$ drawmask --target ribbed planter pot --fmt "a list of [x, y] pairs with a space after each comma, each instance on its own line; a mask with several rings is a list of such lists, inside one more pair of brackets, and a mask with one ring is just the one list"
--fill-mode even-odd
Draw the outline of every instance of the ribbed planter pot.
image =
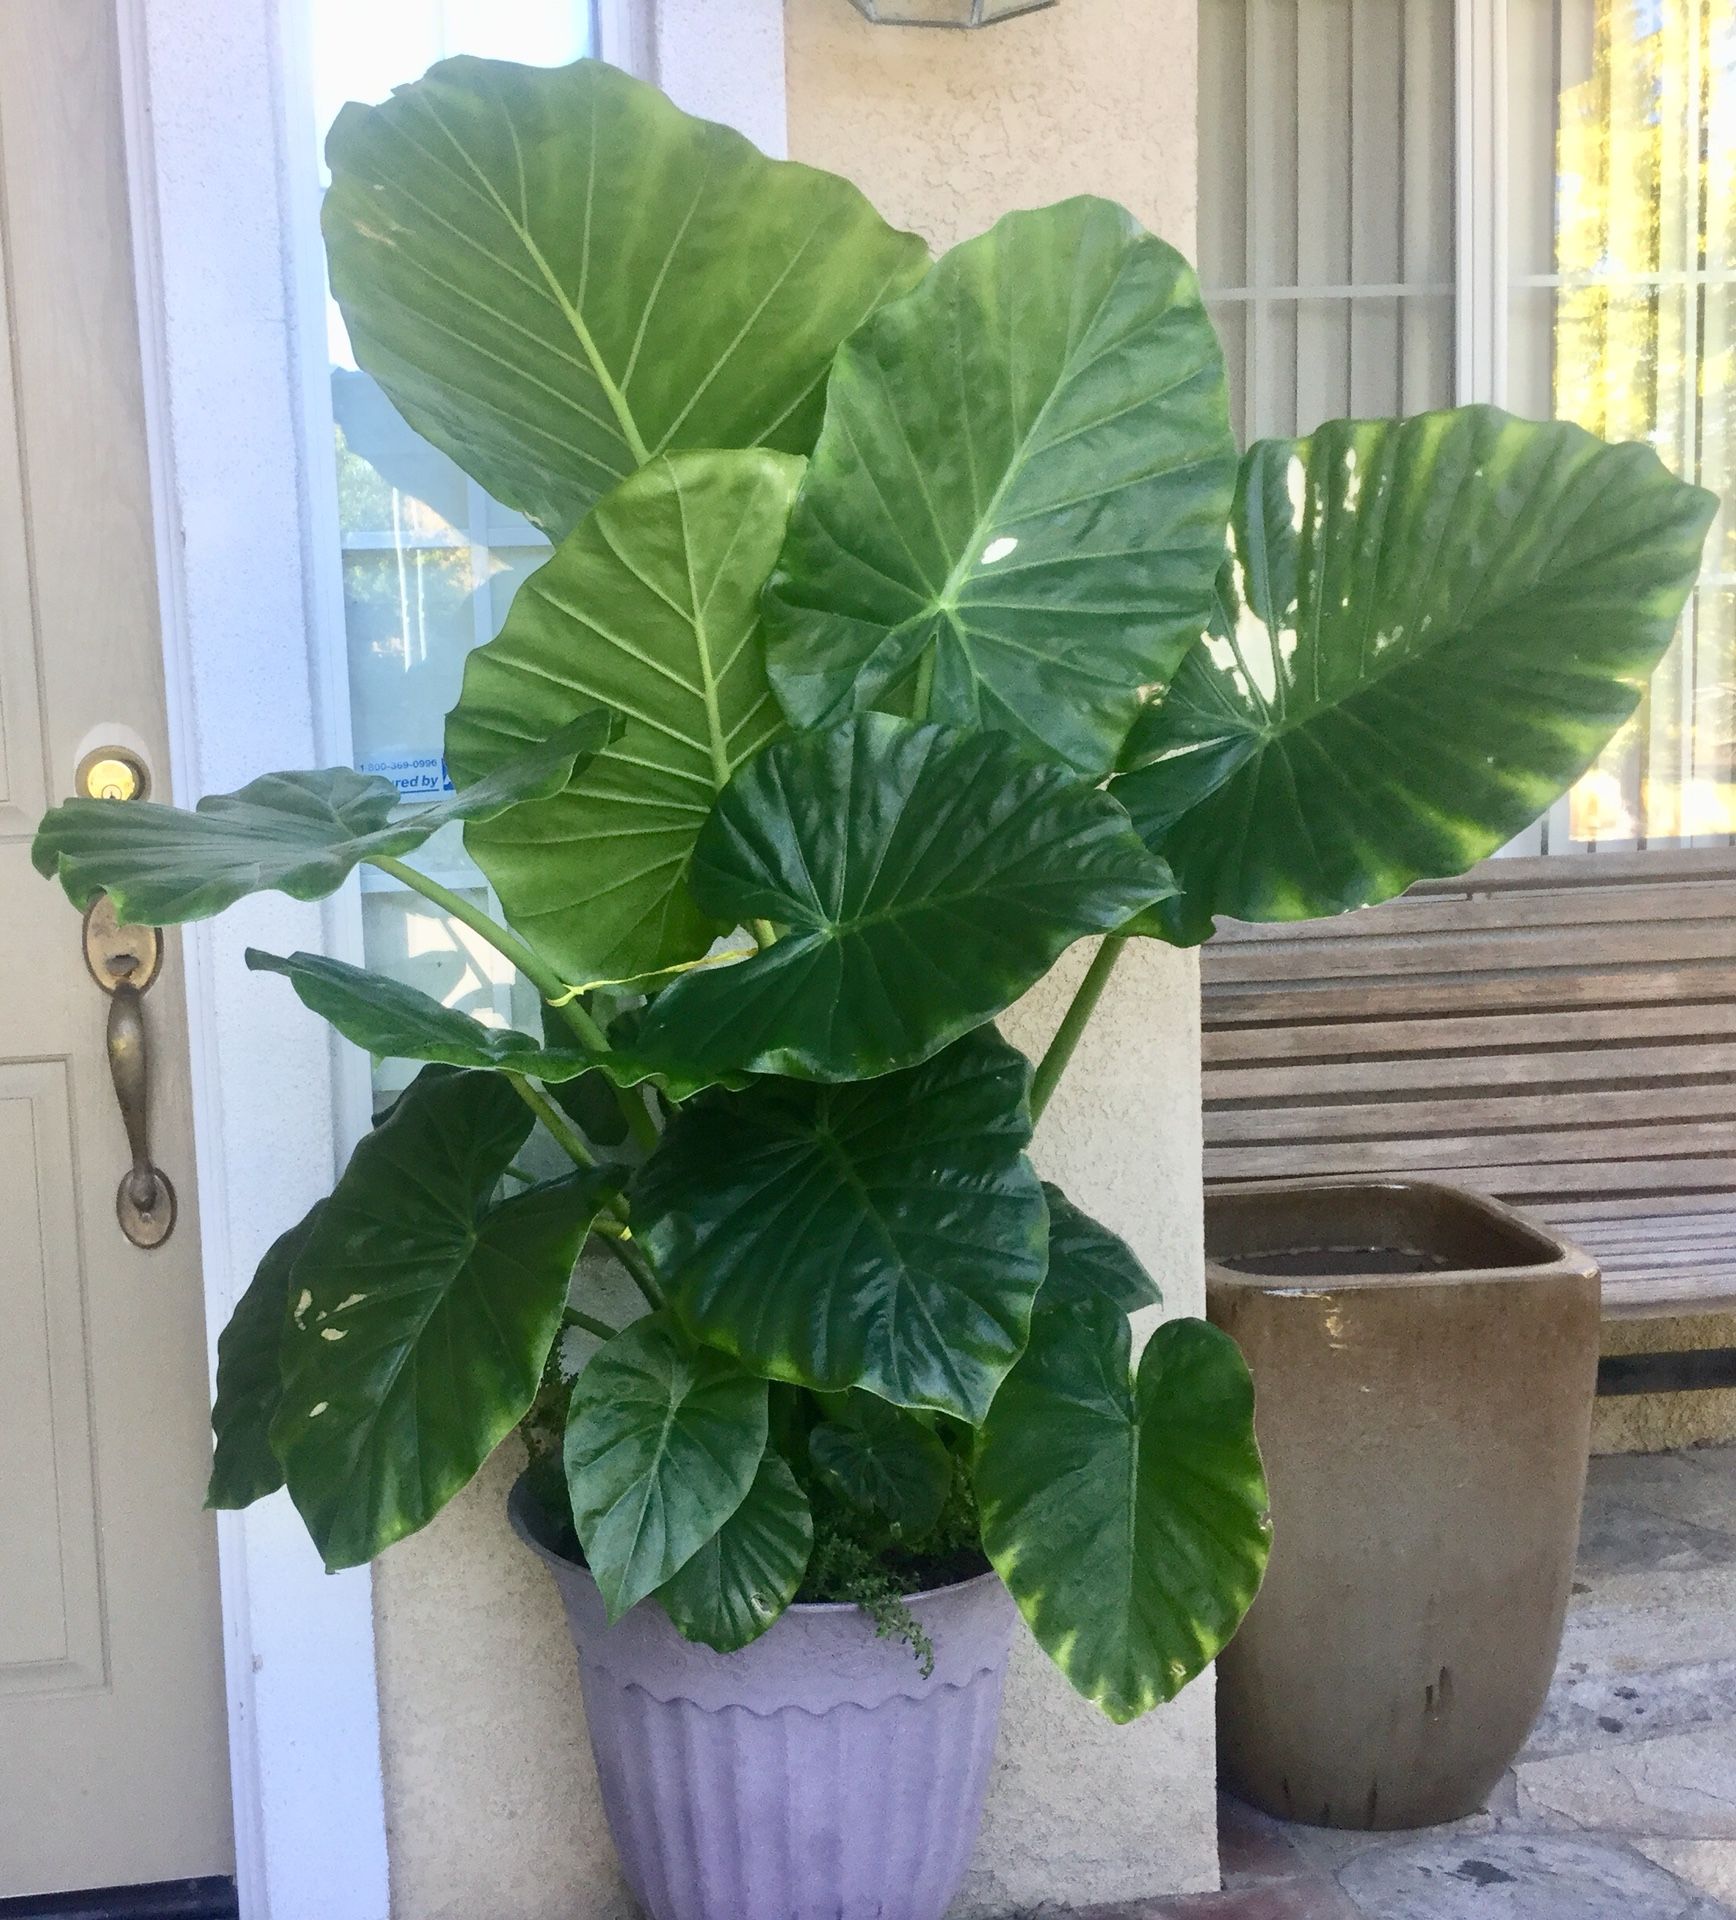
[[940, 1920], [963, 1879], [980, 1824], [1016, 1608], [994, 1574], [910, 1598], [907, 1604], [932, 1639], [935, 1667], [926, 1679], [905, 1643], [878, 1639], [862, 1611], [851, 1605], [797, 1605], [747, 1649], [724, 1656], [682, 1638], [655, 1602], [640, 1603], [611, 1628], [590, 1573], [552, 1549], [521, 1483], [510, 1500], [513, 1526], [549, 1569], [561, 1594], [578, 1653], [585, 1710], [608, 1823], [629, 1888], [653, 1920]]
[[1261, 1596], [1218, 1666], [1220, 1768], [1233, 1791], [1278, 1816], [1324, 1826], [1381, 1829], [1434, 1825], [1474, 1813], [1521, 1747], [1551, 1685], [1575, 1561], [1598, 1358], [1599, 1276], [1590, 1259], [1498, 1203], [1428, 1181], [1315, 1187], [1249, 1186], [1207, 1196], [1208, 1316], [1240, 1343], [1256, 1382], [1256, 1425], [1269, 1479], [1275, 1536]]

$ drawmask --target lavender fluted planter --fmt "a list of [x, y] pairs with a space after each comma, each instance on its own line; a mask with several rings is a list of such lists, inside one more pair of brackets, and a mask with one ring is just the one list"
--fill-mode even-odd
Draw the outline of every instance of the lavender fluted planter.
[[910, 1598], [909, 1606], [932, 1639], [936, 1663], [926, 1679], [905, 1643], [878, 1639], [861, 1610], [849, 1605], [796, 1605], [752, 1646], [727, 1656], [683, 1639], [654, 1601], [640, 1603], [611, 1628], [590, 1573], [551, 1549], [521, 1485], [510, 1502], [514, 1528], [554, 1575], [576, 1643], [586, 1715], [607, 1819], [628, 1885], [653, 1920], [940, 1920], [964, 1876], [980, 1822], [1016, 1608], [993, 1574]]

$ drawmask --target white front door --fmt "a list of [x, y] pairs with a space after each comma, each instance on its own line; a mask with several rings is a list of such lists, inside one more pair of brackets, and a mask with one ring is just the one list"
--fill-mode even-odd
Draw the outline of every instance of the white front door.
[[207, 1463], [206, 1370], [179, 946], [172, 939], [143, 1008], [148, 1047], [150, 1156], [179, 1190], [179, 1220], [165, 1244], [143, 1251], [122, 1235], [116, 1191], [131, 1159], [104, 1046], [109, 1001], [84, 968], [79, 914], [30, 867], [30, 838], [43, 806], [72, 792], [80, 759], [104, 744], [136, 753], [160, 796], [169, 783], [113, 0], [0, 0], [0, 1898], [229, 1874], [232, 1856], [213, 1521], [200, 1508]]

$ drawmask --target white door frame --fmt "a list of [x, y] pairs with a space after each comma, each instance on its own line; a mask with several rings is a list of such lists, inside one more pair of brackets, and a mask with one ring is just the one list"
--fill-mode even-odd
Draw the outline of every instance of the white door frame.
[[[180, 805], [271, 768], [347, 764], [351, 755], [320, 261], [307, 243], [313, 190], [306, 0], [117, 0], [174, 792]], [[388, 1920], [389, 1894], [370, 1574], [364, 1569], [327, 1577], [284, 1495], [217, 1519], [239, 1899], [243, 1920]], [[326, 1190], [367, 1116], [367, 1065], [241, 965], [244, 944], [360, 957], [360, 906], [352, 888], [317, 907], [266, 894], [185, 933], [184, 970], [190, 1021], [199, 1218], [211, 1348], [264, 1248]], [[708, 0], [596, 0], [604, 54], [657, 75], [683, 106], [735, 124], [773, 153], [785, 150], [782, 0], [732, 0], [725, 24]]]

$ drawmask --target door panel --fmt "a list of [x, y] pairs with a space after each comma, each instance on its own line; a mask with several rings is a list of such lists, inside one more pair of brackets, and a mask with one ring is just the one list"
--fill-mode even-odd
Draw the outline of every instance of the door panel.
[[97, 1529], [91, 1468], [84, 1276], [79, 1256], [68, 1065], [62, 1060], [0, 1062], [0, 1163], [9, 1193], [7, 1258], [0, 1265], [0, 1323], [10, 1335], [0, 1346], [0, 1406], [6, 1409], [8, 1471], [0, 1480], [0, 1540], [28, 1543], [28, 1550], [7, 1557], [6, 1608], [0, 1611], [0, 1696], [99, 1686], [105, 1681]]
[[70, 793], [80, 753], [104, 741], [140, 752], [160, 793], [169, 786], [113, 0], [0, 1], [0, 1897], [228, 1873], [232, 1863], [213, 1523], [200, 1504], [208, 1457], [206, 1368], [179, 945], [145, 1000], [151, 1059], [153, 1156], [179, 1188], [181, 1221], [165, 1246], [143, 1253], [120, 1234], [114, 1196], [129, 1155], [104, 1055], [107, 999], [84, 970], [78, 914], [30, 868], [28, 839], [46, 798]]

